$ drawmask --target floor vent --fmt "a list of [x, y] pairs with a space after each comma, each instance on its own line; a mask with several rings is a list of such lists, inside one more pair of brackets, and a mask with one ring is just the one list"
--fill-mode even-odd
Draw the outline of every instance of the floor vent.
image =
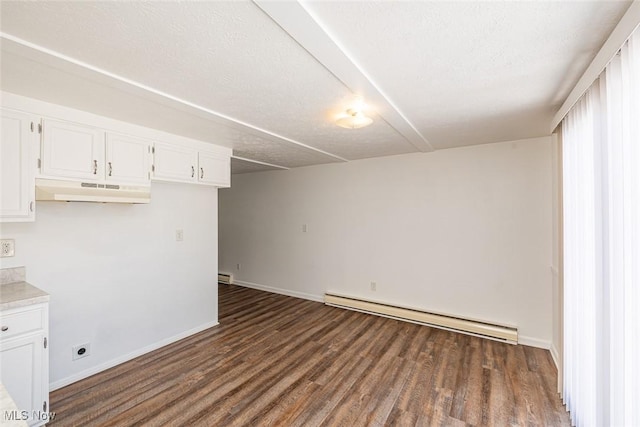
[[390, 305], [327, 293], [324, 298], [325, 304], [332, 306], [391, 318], [453, 331], [513, 344], [517, 344], [518, 336], [516, 328], [438, 314], [407, 308]]
[[219, 273], [218, 276], [218, 283], [221, 284], [225, 284], [230, 285], [228, 284], [233, 284], [233, 275], [228, 273]]

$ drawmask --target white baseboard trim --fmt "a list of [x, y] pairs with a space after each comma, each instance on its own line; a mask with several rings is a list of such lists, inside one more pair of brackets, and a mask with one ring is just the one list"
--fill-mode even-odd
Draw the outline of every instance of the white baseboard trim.
[[243, 281], [238, 280], [234, 280], [234, 285], [237, 285], [254, 289], [299, 298], [319, 302], [324, 302], [324, 298], [323, 295], [317, 295], [285, 289], [269, 286]]
[[525, 345], [540, 348], [547, 350], [551, 349], [551, 342], [549, 341], [531, 337], [519, 335], [518, 338], [518, 345]]
[[[324, 296], [311, 294], [274, 287], [250, 282], [237, 280], [234, 280], [234, 285], [236, 285], [263, 291], [279, 294], [320, 302], [324, 302]], [[518, 344], [525, 345], [550, 350], [551, 346], [551, 342], [549, 341], [531, 337], [519, 335], [518, 340]]]
[[553, 360], [557, 369], [559, 370], [560, 365], [559, 360], [559, 352], [555, 345], [553, 343], [550, 348], [550, 352]]
[[91, 376], [108, 369], [165, 346], [219, 324], [217, 320], [213, 322], [209, 322], [176, 335], [167, 338], [147, 346], [101, 364], [82, 371], [78, 373], [56, 381], [49, 384], [50, 392]]

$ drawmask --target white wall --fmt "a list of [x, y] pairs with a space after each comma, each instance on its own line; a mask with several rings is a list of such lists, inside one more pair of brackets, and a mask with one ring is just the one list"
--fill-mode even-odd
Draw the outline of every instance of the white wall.
[[[327, 290], [350, 295], [517, 326], [524, 342], [549, 348], [552, 336], [551, 313], [551, 137], [365, 160], [282, 171], [274, 171], [233, 176], [232, 189], [220, 190], [220, 269], [234, 274], [241, 283], [319, 300]], [[370, 281], [377, 281], [377, 292], [370, 291]], [[307, 233], [302, 232], [302, 225], [307, 224]]]
[[[153, 182], [151, 186], [151, 203], [147, 205], [41, 202], [36, 202], [36, 221], [32, 223], [0, 223], [0, 237], [15, 239], [16, 257], [0, 259], [1, 268], [26, 266], [28, 282], [50, 293], [50, 380], [53, 388], [57, 388], [178, 339], [217, 324], [217, 188], [207, 186]], [[5, 92], [0, 92], [2, 106], [46, 117], [76, 122], [159, 142], [166, 142], [217, 151], [224, 155], [230, 155], [230, 149], [180, 136]], [[91, 345], [91, 356], [71, 362], [71, 347], [87, 342]], [[175, 232], [179, 228], [184, 230], [184, 241], [175, 242]]]
[[[15, 238], [16, 257], [2, 259], [2, 267], [26, 266], [27, 280], [50, 294], [50, 381], [56, 387], [95, 372], [165, 341], [217, 323], [217, 190], [211, 187], [153, 182], [150, 205], [126, 205], [85, 203], [37, 202], [36, 223], [2, 223], [1, 238]], [[75, 361], [71, 360], [71, 346], [91, 342], [91, 356]], [[176, 228], [184, 229], [184, 241], [175, 242]]]

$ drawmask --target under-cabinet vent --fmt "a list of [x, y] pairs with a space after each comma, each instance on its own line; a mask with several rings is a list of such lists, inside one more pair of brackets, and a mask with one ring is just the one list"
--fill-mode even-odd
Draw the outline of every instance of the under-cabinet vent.
[[223, 284], [228, 284], [226, 285], [233, 284], [233, 275], [228, 273], [219, 273], [218, 276], [218, 283]]
[[453, 331], [513, 344], [517, 344], [518, 340], [517, 328], [439, 314], [426, 312], [421, 310], [402, 307], [327, 293], [324, 298], [325, 304], [333, 306], [410, 322]]

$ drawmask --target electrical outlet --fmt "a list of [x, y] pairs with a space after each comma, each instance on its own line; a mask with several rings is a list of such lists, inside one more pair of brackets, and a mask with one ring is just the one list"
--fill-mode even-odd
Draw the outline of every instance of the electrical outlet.
[[80, 359], [86, 357], [90, 355], [90, 343], [85, 343], [83, 344], [77, 345], [72, 347], [72, 360], [75, 360]]
[[1, 245], [1, 252], [0, 257], [13, 257], [15, 254], [15, 243], [14, 239], [2, 239], [1, 241], [0, 239]]
[[241, 264], [239, 263], [236, 265], [237, 269], [237, 270], [241, 270]]
[[307, 232], [307, 224], [303, 224], [302, 227], [302, 232], [305, 233]]
[[176, 235], [176, 241], [183, 241], [184, 237], [184, 234], [182, 229], [177, 229], [176, 232], [175, 237]]
[[370, 281], [370, 287], [371, 291], [376, 291], [377, 287], [377, 283], [372, 281], [371, 283]]

